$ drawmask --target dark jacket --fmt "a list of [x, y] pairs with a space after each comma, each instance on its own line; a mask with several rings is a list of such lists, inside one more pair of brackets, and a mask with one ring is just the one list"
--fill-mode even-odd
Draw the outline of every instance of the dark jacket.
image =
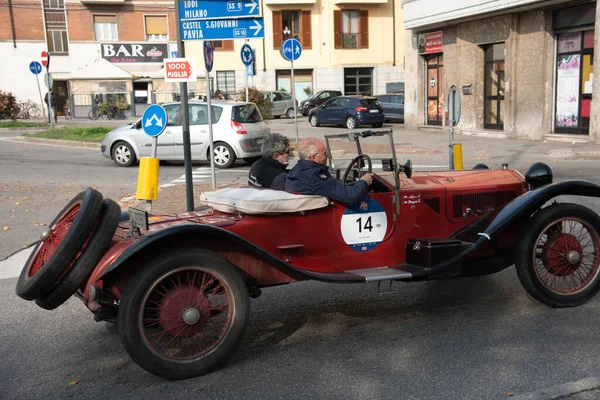
[[330, 174], [326, 165], [322, 165], [310, 160], [299, 160], [297, 164], [292, 168], [287, 177], [285, 187], [286, 191], [297, 192], [301, 194], [323, 195], [332, 200], [349, 205], [355, 204], [362, 200], [367, 192], [368, 186], [367, 182], [360, 180], [351, 186], [346, 186], [341, 182], [334, 179]]
[[[56, 93], [55, 92], [51, 92], [50, 95], [50, 104], [53, 108], [54, 107], [56, 106], [58, 101], [58, 97]], [[44, 100], [45, 103], [48, 104], [48, 93], [46, 93]]]
[[289, 171], [287, 170], [286, 165], [272, 158], [263, 157], [251, 166], [248, 177], [248, 185], [263, 188], [270, 188], [280, 190], [285, 190], [285, 177]]

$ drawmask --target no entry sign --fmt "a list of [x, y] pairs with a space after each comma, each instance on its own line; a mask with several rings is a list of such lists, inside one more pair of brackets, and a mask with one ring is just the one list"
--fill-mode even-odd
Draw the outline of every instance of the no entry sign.
[[197, 80], [196, 67], [195, 69], [196, 60], [192, 58], [173, 58], [171, 59], [165, 59], [164, 61], [165, 81], [170, 82], [196, 82]]
[[41, 63], [43, 67], [49, 68], [50, 56], [50, 54], [45, 51], [42, 51], [41, 56]]

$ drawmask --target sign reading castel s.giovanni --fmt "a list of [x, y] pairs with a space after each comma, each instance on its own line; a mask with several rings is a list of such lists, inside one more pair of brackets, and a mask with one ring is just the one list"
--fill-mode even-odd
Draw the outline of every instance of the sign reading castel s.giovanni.
[[437, 31], [418, 35], [418, 50], [419, 54], [423, 54], [438, 53], [443, 51], [443, 31]]
[[168, 58], [168, 44], [148, 43], [102, 43], [101, 45], [102, 57], [112, 63], [126, 63], [151, 62], [162, 63], [164, 58]]

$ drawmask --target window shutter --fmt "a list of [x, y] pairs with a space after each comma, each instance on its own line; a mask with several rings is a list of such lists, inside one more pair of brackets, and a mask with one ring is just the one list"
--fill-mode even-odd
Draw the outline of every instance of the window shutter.
[[282, 18], [281, 11], [272, 11], [273, 23], [273, 45], [274, 50], [278, 50], [282, 42]]
[[312, 49], [311, 15], [311, 11], [302, 11], [300, 16], [301, 30], [301, 42], [303, 49]]
[[360, 10], [359, 13], [359, 48], [364, 49], [369, 48], [368, 24], [368, 10]]
[[334, 48], [337, 49], [341, 49], [342, 47], [342, 11], [340, 10], [334, 10]]
[[[146, 34], [150, 35], [153, 34], [167, 34], [167, 18], [164, 16], [145, 16], [146, 28]], [[112, 17], [115, 19], [116, 21], [116, 17]]]
[[222, 50], [227, 51], [233, 51], [234, 49], [234, 40], [223, 40], [222, 43]]

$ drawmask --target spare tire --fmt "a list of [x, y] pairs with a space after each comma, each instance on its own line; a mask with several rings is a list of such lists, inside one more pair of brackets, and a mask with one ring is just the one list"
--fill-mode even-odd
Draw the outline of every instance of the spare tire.
[[88, 239], [101, 215], [103, 196], [96, 190], [89, 188], [74, 197], [63, 209], [49, 226], [29, 257], [18, 279], [16, 287], [16, 294], [26, 300], [33, 300], [39, 298], [51, 289], [72, 264]]
[[48, 310], [52, 310], [60, 306], [72, 296], [87, 280], [92, 273], [97, 264], [104, 255], [110, 246], [115, 231], [119, 222], [121, 211], [120, 206], [114, 201], [110, 199], [105, 199], [102, 208], [102, 216], [91, 237], [71, 268], [61, 277], [55, 287], [50, 290], [50, 292], [42, 296], [36, 300], [36, 304], [41, 307]]

